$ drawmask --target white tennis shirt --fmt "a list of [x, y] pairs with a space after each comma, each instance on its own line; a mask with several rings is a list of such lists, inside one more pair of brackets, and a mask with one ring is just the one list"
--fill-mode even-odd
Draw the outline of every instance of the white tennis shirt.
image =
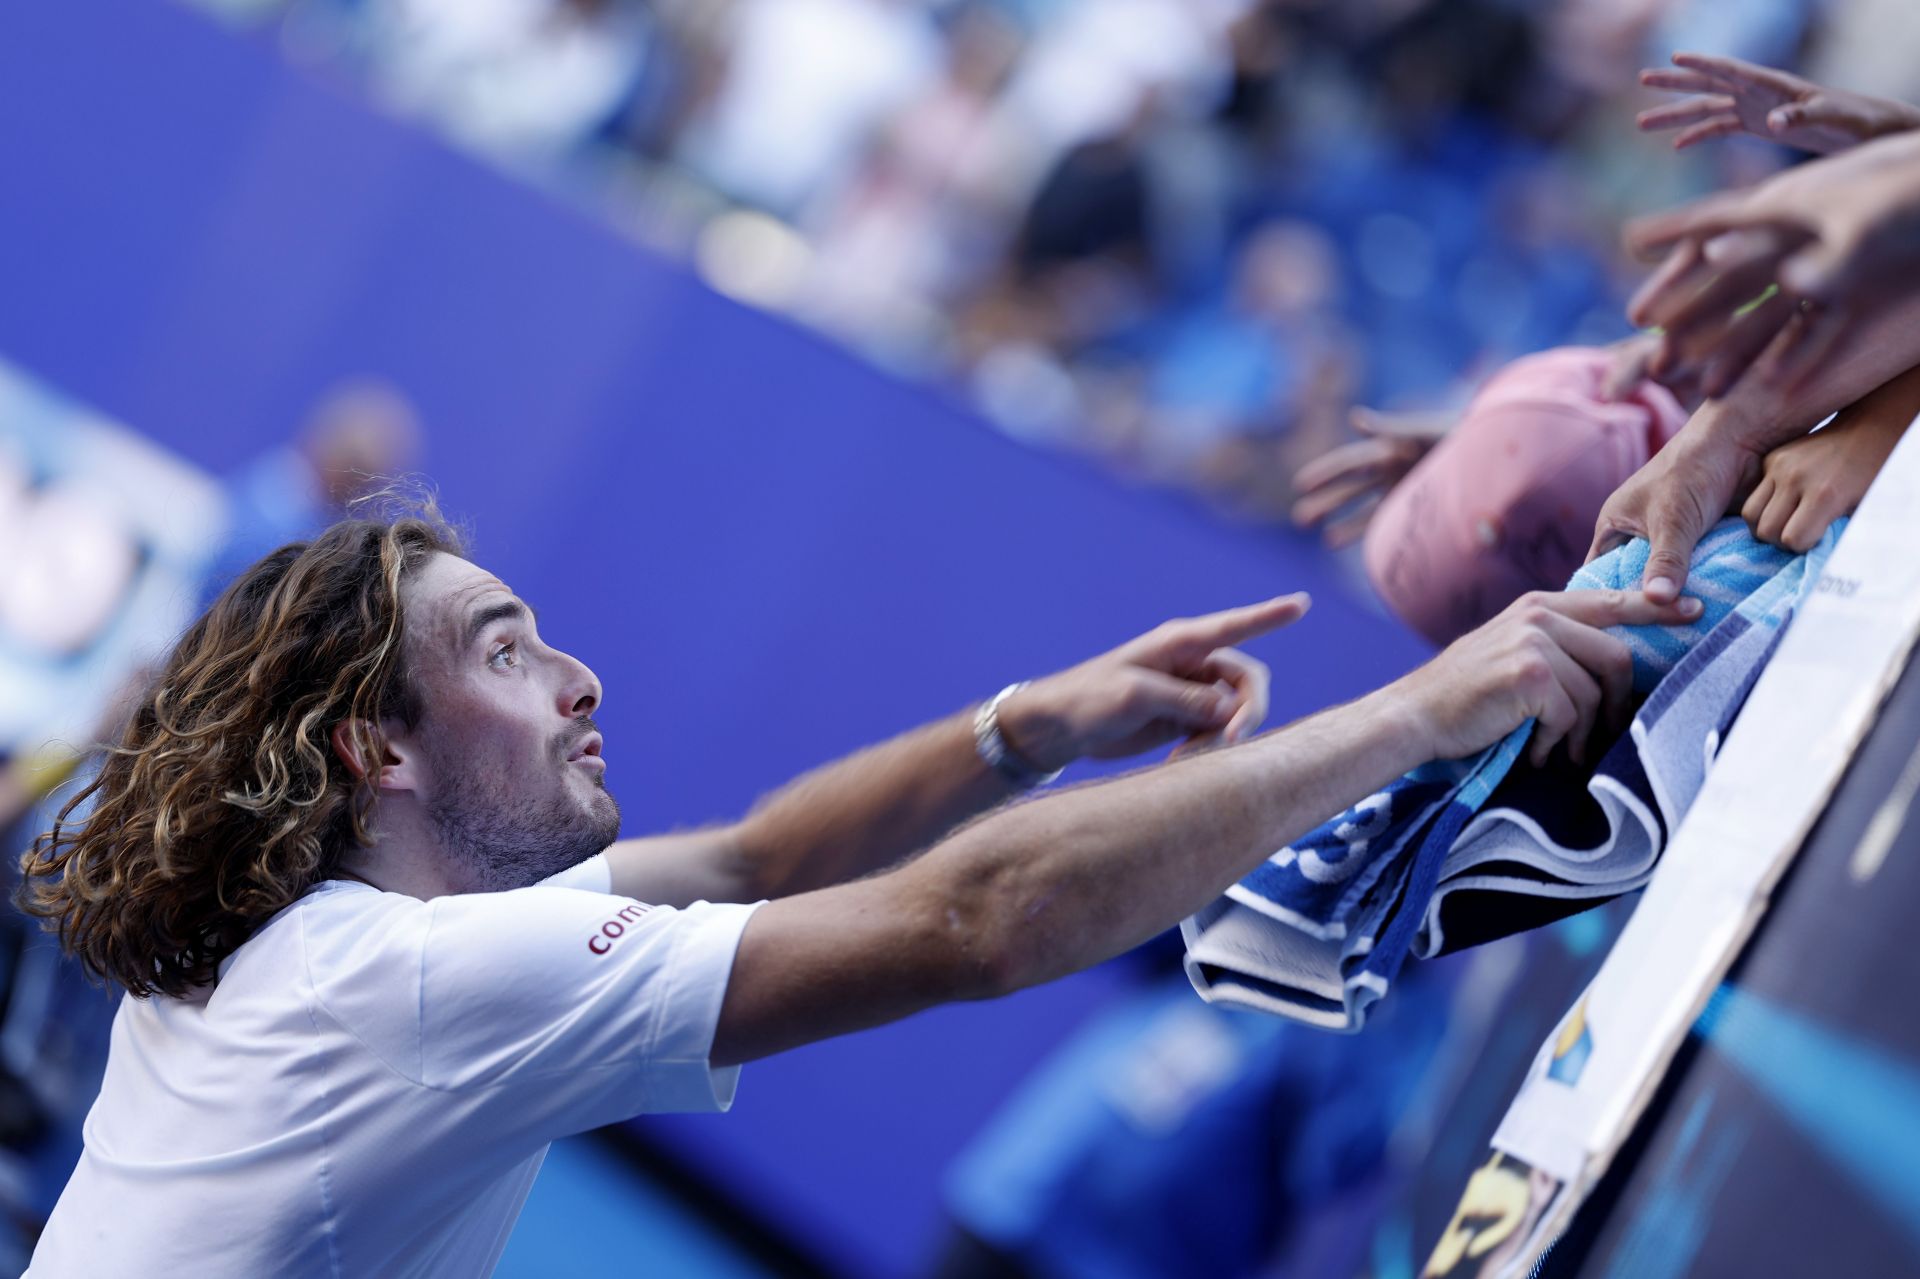
[[698, 903], [681, 911], [613, 897], [605, 857], [597, 857], [529, 889], [419, 900], [350, 881], [328, 881], [273, 917], [221, 965], [217, 984], [189, 998], [124, 998], [116, 1016], [103, 1088], [84, 1125], [84, 1152], [49, 1221], [27, 1273], [37, 1279], [163, 1275], [257, 1279], [261, 1276], [486, 1276], [498, 1260], [551, 1140], [645, 1112], [726, 1110], [739, 1069], [712, 1070], [707, 1062], [735, 949], [753, 906]]

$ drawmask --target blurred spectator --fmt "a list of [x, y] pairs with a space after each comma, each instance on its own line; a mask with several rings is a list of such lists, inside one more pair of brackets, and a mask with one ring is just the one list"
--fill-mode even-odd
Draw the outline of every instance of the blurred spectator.
[[613, 115], [633, 86], [650, 33], [643, 8], [629, 0], [372, 0], [365, 17], [379, 86], [400, 110], [426, 115], [470, 144], [511, 157], [545, 157], [578, 145]]
[[1335, 245], [1329, 236], [1310, 224], [1281, 220], [1256, 229], [1241, 249], [1227, 295], [1206, 298], [1177, 320], [1153, 357], [1147, 390], [1149, 419], [1156, 425], [1146, 445], [1152, 470], [1196, 487], [1245, 512], [1269, 519], [1292, 500], [1289, 489], [1272, 481], [1292, 474], [1290, 459], [1315, 454], [1332, 444], [1349, 404], [1360, 354], [1340, 315], [1343, 284]]
[[798, 313], [884, 360], [915, 364], [941, 339], [941, 312], [966, 288], [973, 273], [991, 264], [1000, 250], [1010, 196], [1003, 158], [1017, 149], [995, 104], [1022, 51], [1022, 32], [1000, 12], [979, 0], [957, 5], [947, 19], [944, 73], [873, 132], [850, 180], [811, 199], [800, 224], [816, 248]]
[[794, 217], [813, 194], [846, 181], [870, 132], [933, 77], [939, 64], [939, 40], [924, 7], [909, 0], [736, 0], [721, 40], [727, 59], [723, 81], [704, 111], [691, 122], [677, 151], [682, 162], [729, 196], [781, 216]]
[[349, 379], [325, 392], [292, 442], [265, 453], [226, 479], [230, 524], [202, 595], [209, 600], [239, 571], [286, 542], [297, 540], [337, 518], [352, 500], [411, 467], [418, 458], [422, 440], [418, 416], [408, 399], [392, 385], [373, 379]]

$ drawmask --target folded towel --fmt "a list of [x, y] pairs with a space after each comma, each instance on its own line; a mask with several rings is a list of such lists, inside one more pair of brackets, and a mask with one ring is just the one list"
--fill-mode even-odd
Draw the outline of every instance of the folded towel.
[[[1475, 758], [1424, 765], [1283, 849], [1182, 925], [1188, 976], [1204, 999], [1356, 1032], [1409, 954], [1423, 958], [1542, 924], [1642, 886], [1704, 778], [1709, 759], [1845, 525], [1837, 523], [1813, 550], [1799, 557], [1755, 541], [1742, 521], [1730, 518], [1714, 528], [1695, 550], [1688, 590], [1703, 600], [1703, 616], [1689, 626], [1615, 628], [1633, 655], [1635, 692], [1648, 696], [1627, 732], [1589, 776], [1567, 767], [1514, 770], [1533, 727], [1530, 722]], [[1650, 548], [1639, 539], [1576, 572], [1568, 589], [1632, 588], [1641, 578]]]

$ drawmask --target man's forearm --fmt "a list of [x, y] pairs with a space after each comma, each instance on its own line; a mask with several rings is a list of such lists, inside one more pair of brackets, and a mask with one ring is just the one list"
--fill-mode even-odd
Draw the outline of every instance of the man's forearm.
[[1758, 455], [1808, 432], [1827, 416], [1863, 398], [1920, 363], [1920, 297], [1891, 307], [1882, 317], [1864, 323], [1858, 336], [1836, 352], [1801, 385], [1785, 394], [1751, 377], [1742, 380], [1726, 397], [1708, 402], [1695, 416], [1702, 427]]
[[1882, 422], [1904, 429], [1920, 414], [1920, 365], [1916, 365], [1862, 397], [1853, 407], [1855, 412], [1867, 415], [1877, 423]]
[[1274, 851], [1426, 759], [1430, 748], [1405, 690], [1398, 685], [1241, 745], [1178, 761], [1105, 784], [1084, 786], [990, 815], [903, 873], [926, 878], [928, 890], [949, 903], [948, 923], [994, 970], [990, 985], [996, 992], [1044, 982], [1121, 953], [1209, 902]]
[[932, 844], [959, 825], [1016, 794], [1015, 788], [977, 757], [970, 711], [943, 719], [814, 770], [762, 800], [734, 831], [745, 858], [752, 864], [766, 896], [783, 896], [846, 882], [890, 866]]

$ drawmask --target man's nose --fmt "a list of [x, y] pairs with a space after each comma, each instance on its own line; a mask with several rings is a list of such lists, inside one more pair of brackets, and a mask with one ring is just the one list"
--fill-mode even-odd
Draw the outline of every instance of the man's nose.
[[592, 669], [570, 656], [561, 655], [568, 668], [567, 678], [563, 681], [559, 694], [559, 711], [570, 719], [589, 714], [600, 705], [603, 699], [602, 685]]

